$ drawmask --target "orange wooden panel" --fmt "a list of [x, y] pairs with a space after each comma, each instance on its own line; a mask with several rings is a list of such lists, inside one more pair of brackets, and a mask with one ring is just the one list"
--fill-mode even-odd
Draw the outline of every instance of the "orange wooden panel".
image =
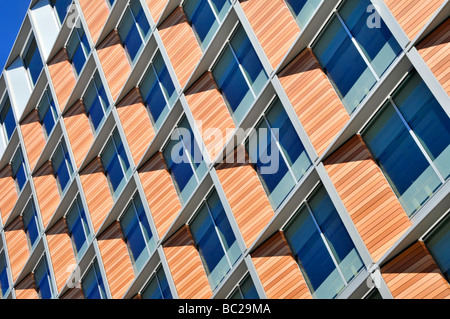
[[202, 55], [201, 49], [185, 15], [182, 7], [178, 7], [161, 25], [159, 29], [158, 29], [166, 50], [179, 81], [180, 85], [183, 87], [186, 83]]
[[34, 109], [22, 122], [20, 125], [27, 155], [31, 169], [33, 170], [37, 161], [43, 150], [46, 142], [42, 125], [41, 126], [39, 115], [37, 109]]
[[27, 277], [20, 282], [15, 288], [15, 292], [17, 300], [18, 299], [39, 299], [39, 297], [37, 293], [33, 274], [31, 272]]
[[429, 0], [425, 1], [417, 0], [405, 0], [401, 1], [395, 0], [384, 0], [384, 1], [407, 35], [412, 41], [417, 36], [419, 32], [431, 18], [435, 12], [444, 2], [444, 0]]
[[222, 150], [226, 143], [227, 139], [227, 129], [232, 132], [235, 128], [233, 120], [212, 76], [211, 72], [207, 71], [186, 93], [186, 99], [199, 128], [201, 128], [201, 133], [207, 149], [209, 153], [211, 160], [215, 160]]
[[48, 161], [34, 174], [33, 178], [34, 184], [44, 226], [46, 227], [51, 217], [60, 203], [60, 196], [56, 179], [55, 178], [52, 166], [50, 161]]
[[50, 253], [50, 256], [55, 277], [58, 291], [61, 291], [71, 274], [71, 270], [75, 269], [70, 267], [72, 265], [76, 266], [76, 262], [71, 240], [68, 231], [65, 220], [61, 219], [48, 231], [46, 236]]
[[181, 204], [180, 202], [169, 172], [166, 166], [162, 153], [158, 152], [139, 170], [139, 175], [155, 224], [160, 239], [164, 235], [176, 217], [181, 208]]
[[94, 140], [93, 133], [90, 124], [89, 119], [86, 113], [82, 100], [78, 100], [64, 115], [63, 118], [66, 129], [72, 149], [73, 154], [78, 168], [81, 165]]
[[251, 257], [267, 296], [270, 299], [311, 299], [312, 297], [298, 265], [295, 260], [286, 240], [281, 231], [276, 233], [253, 252]]
[[73, 288], [69, 290], [59, 299], [84, 299], [84, 295], [82, 289], [80, 288]]
[[113, 206], [113, 199], [108, 184], [108, 182], [103, 170], [100, 157], [96, 157], [80, 174], [81, 183], [85, 194], [86, 200], [95, 232], [97, 232], [112, 206]]
[[0, 211], [3, 223], [5, 223], [14, 206], [17, 201], [18, 197], [17, 190], [14, 178], [12, 176], [12, 169], [10, 164], [7, 164], [0, 172]]
[[67, 53], [64, 48], [57, 53], [53, 59], [49, 62], [48, 67], [57, 98], [59, 105], [61, 110], [63, 110], [74, 88], [76, 81], [75, 76], [72, 69], [71, 63], [69, 62]]
[[[272, 218], [274, 213], [266, 194], [255, 170], [249, 163], [248, 157], [243, 146], [239, 146], [235, 151], [234, 156], [234, 163], [225, 163], [219, 164], [216, 168], [217, 174], [241, 232], [247, 247], [249, 247]], [[245, 162], [241, 163], [237, 160], [238, 154], [245, 154]]]
[[212, 297], [212, 292], [198, 252], [195, 248], [193, 238], [187, 225], [185, 225], [175, 234], [164, 243], [163, 247], [176, 288], [180, 299], [207, 299]]
[[448, 94], [450, 95], [450, 18], [446, 18], [448, 19], [443, 23], [418, 44], [417, 48], [420, 54]]
[[6, 244], [8, 248], [8, 252], [13, 280], [15, 282], [20, 273], [29, 257], [29, 251], [28, 242], [26, 234], [24, 230], [23, 220], [21, 216], [18, 216], [11, 224], [7, 226], [5, 230], [5, 234]]
[[138, 88], [134, 88], [117, 106], [117, 111], [125, 133], [126, 138], [132, 154], [134, 162], [137, 165], [144, 154], [151, 141], [155, 135], [147, 110], [140, 94]]
[[112, 95], [115, 101], [125, 83], [131, 71], [130, 65], [124, 49], [122, 45], [118, 34], [116, 30], [113, 30], [98, 47], [97, 50], [100, 61]]
[[450, 286], [442, 274], [439, 268], [423, 242], [418, 241], [382, 267], [381, 270], [383, 277], [394, 298], [399, 299], [450, 299]]
[[390, 248], [411, 225], [410, 221], [385, 177], [371, 155], [360, 135], [356, 135], [323, 162], [325, 167], [357, 229], [373, 258], [376, 261]]
[[268, 0], [264, 1], [258, 0], [240, 0], [241, 5], [251, 25], [273, 68], [277, 67], [289, 49], [300, 32], [300, 29], [286, 4], [283, 0]]
[[323, 71], [315, 57], [310, 49], [306, 49], [295, 58], [279, 75], [280, 81], [303, 126], [318, 154], [322, 154], [345, 124], [349, 120], [349, 116], [332, 85]]
[[169, 0], [146, 0], [148, 7], [155, 23], [157, 23], [168, 1]]
[[122, 298], [125, 293], [134, 279], [134, 273], [127, 246], [123, 238], [123, 235], [118, 221], [116, 221], [104, 232], [98, 237], [98, 244], [107, 278], [111, 292], [112, 298], [117, 299]]
[[79, 2], [85, 18], [88, 25], [89, 31], [95, 44], [107, 19], [110, 13], [109, 8], [105, 0], [80, 0]]

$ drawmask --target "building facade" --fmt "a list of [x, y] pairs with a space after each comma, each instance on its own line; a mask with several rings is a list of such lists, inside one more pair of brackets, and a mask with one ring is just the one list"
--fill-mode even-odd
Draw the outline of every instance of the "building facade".
[[0, 297], [5, 299], [54, 298], [183, 298], [252, 299], [369, 298], [450, 298], [450, 4], [448, 0], [79, 0], [32, 0], [0, 81]]

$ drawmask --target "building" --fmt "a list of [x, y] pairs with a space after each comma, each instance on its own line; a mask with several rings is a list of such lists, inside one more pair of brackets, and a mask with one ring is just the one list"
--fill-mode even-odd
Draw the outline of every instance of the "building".
[[[302, 0], [73, 0], [33, 0], [0, 79], [0, 233], [0, 296], [4, 298], [297, 298], [450, 298], [450, 67], [450, 4], [448, 0]], [[267, 171], [276, 162], [276, 170]]]

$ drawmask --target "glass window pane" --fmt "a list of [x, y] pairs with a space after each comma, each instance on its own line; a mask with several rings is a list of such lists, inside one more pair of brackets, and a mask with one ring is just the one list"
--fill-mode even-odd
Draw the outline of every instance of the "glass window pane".
[[30, 200], [25, 208], [22, 216], [23, 220], [25, 233], [27, 234], [27, 238], [29, 243], [30, 251], [32, 250], [38, 241], [40, 234], [41, 229], [39, 224], [38, 219], [37, 213], [32, 200]]
[[214, 14], [213, 10], [209, 4], [207, 0], [188, 0], [184, 5], [184, 9], [187, 17], [190, 22], [200, 44], [202, 50], [205, 50], [215, 34], [219, 26], [219, 22]]
[[39, 117], [41, 121], [44, 131], [46, 138], [48, 138], [53, 130], [55, 126], [58, 115], [54, 101], [51, 93], [48, 87], [39, 102], [38, 111]]
[[24, 61], [25, 68], [28, 69], [30, 74], [31, 78], [33, 84], [37, 84], [36, 83], [43, 67], [42, 59], [41, 58], [37, 45], [35, 38], [33, 37], [26, 53], [23, 59]]
[[96, 260], [87, 273], [85, 277], [82, 281], [82, 287], [85, 299], [106, 299], [106, 294], [102, 278], [99, 267]]
[[83, 103], [84, 105], [95, 132], [97, 132], [100, 126], [103, 122], [105, 118], [105, 112], [109, 106], [108, 99], [102, 83], [97, 72], [89, 85], [83, 98]]
[[50, 274], [47, 263], [46, 257], [44, 256], [41, 260], [41, 261], [35, 270], [34, 274], [34, 278], [36, 283], [36, 288], [41, 299], [51, 299], [52, 297], [52, 287]]
[[16, 123], [13, 111], [10, 102], [9, 97], [7, 96], [0, 113], [0, 123], [3, 127], [4, 130], [8, 141], [12, 136], [14, 132], [16, 127]]
[[259, 296], [255, 287], [253, 281], [250, 276], [251, 275], [247, 275], [240, 284], [240, 290], [242, 294], [244, 299], [259, 299]]
[[73, 170], [70, 159], [69, 154], [64, 144], [63, 143], [59, 145], [52, 158], [52, 164], [54, 172], [57, 176], [57, 178], [59, 185], [61, 194], [64, 194], [68, 186], [72, 176]]
[[88, 225], [86, 216], [82, 205], [79, 198], [77, 198], [67, 214], [66, 218], [69, 234], [72, 240], [76, 256], [79, 260], [83, 254], [86, 250], [89, 244], [90, 232]]
[[143, 291], [141, 295], [142, 299], [164, 299], [158, 281], [156, 277], [156, 275], [155, 274], [149, 282], [147, 286]]
[[72, 2], [72, 0], [51, 0], [53, 6], [56, 10], [56, 12], [61, 24], [63, 24], [64, 20], [68, 11], [69, 4], [70, 6]]
[[228, 0], [210, 0], [210, 2], [217, 15], [218, 16], [220, 21], [223, 21], [224, 18], [231, 6], [231, 2]]
[[301, 29], [303, 29], [309, 21], [320, 4], [323, 0], [286, 0], [286, 2]]
[[0, 255], [0, 297], [4, 298], [6, 294], [9, 290], [9, 282], [7, 268], [7, 263], [6, 259], [5, 254], [3, 251]]
[[139, 0], [131, 0], [130, 5], [132, 11], [140, 31], [144, 39], [146, 39], [148, 35], [150, 30], [150, 26]]
[[446, 279], [450, 282], [450, 248], [449, 250], [450, 242], [450, 218], [447, 217], [444, 221], [440, 223], [436, 229], [425, 241], [427, 246], [430, 250], [433, 256], [438, 264]]
[[174, 85], [167, 68], [162, 57], [160, 52], [158, 51], [155, 56], [153, 61], [153, 65], [156, 71], [158, 78], [162, 85], [164, 93], [166, 97], [169, 102], [169, 106], [171, 107], [175, 101], [177, 97], [177, 93]]
[[185, 129], [181, 132], [186, 134], [181, 136], [181, 138], [189, 156], [192, 163], [195, 169], [196, 174], [199, 180], [203, 178], [206, 173], [207, 169], [206, 165], [204, 162], [203, 156], [199, 147], [197, 143], [193, 132], [186, 117], [180, 122], [179, 127], [181, 129]]
[[27, 174], [24, 161], [23, 159], [22, 152], [19, 148], [14, 157], [11, 164], [12, 168], [12, 173], [19, 191], [19, 192], [22, 190], [26, 183], [27, 179]]
[[164, 299], [172, 299], [172, 295], [170, 291], [169, 285], [163, 269], [161, 266], [156, 273], [156, 274]]

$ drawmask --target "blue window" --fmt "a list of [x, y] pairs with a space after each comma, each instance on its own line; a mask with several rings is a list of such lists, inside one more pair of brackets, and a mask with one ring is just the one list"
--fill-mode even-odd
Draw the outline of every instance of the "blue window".
[[83, 96], [83, 103], [90, 121], [92, 127], [95, 134], [98, 131], [105, 118], [105, 115], [109, 107], [109, 101], [105, 89], [98, 72], [95, 73]]
[[238, 124], [241, 122], [252, 104], [267, 82], [268, 77], [253, 47], [242, 26], [239, 26], [232, 37], [230, 41], [226, 44], [225, 48], [212, 71], [216, 82], [223, 95], [233, 119]]
[[72, 0], [51, 0], [50, 2], [56, 13], [61, 24], [62, 25], [64, 21], [70, 5], [72, 4]]
[[51, 161], [54, 173], [58, 182], [60, 194], [64, 195], [72, 179], [73, 172], [73, 168], [71, 162], [67, 148], [63, 140], [58, 146], [55, 151], [52, 157]]
[[136, 274], [140, 272], [152, 254], [156, 247], [155, 239], [153, 237], [149, 223], [141, 200], [138, 193], [131, 201], [120, 220], [120, 223], [122, 230], [130, 255], [131, 260]]
[[267, 112], [257, 126], [247, 142], [246, 147], [251, 163], [253, 163], [260, 177], [265, 190], [274, 209], [278, 208], [312, 164], [296, 131], [282, 105], [277, 98], [272, 104]]
[[310, 289], [316, 298], [328, 299], [336, 297], [363, 267], [362, 261], [332, 202], [323, 186], [319, 186], [312, 195], [300, 208], [284, 230], [286, 237]]
[[37, 109], [38, 113], [44, 133], [47, 140], [55, 126], [56, 122], [58, 118], [58, 114], [56, 108], [53, 97], [48, 87], [44, 92], [44, 93], [40, 101]]
[[160, 52], [158, 51], [155, 55], [149, 67], [147, 72], [142, 81], [139, 88], [142, 96], [148, 109], [153, 126], [157, 129], [159, 129], [166, 118], [177, 97], [177, 93], [174, 85]]
[[86, 251], [91, 240], [91, 234], [89, 228], [88, 223], [85, 212], [83, 206], [79, 197], [77, 197], [68, 212], [66, 216], [66, 221], [68, 229], [69, 235], [71, 238], [75, 255], [78, 261], [80, 260], [84, 253]]
[[380, 27], [370, 28], [367, 23], [370, 13], [366, 10], [371, 4], [369, 0], [347, 0], [338, 10], [313, 46], [313, 50], [322, 67], [335, 88], [349, 114], [353, 112], [365, 98], [380, 78], [400, 53], [401, 48], [383, 21], [381, 20]]
[[107, 1], [109, 4], [111, 8], [112, 8], [115, 2], [115, 0], [107, 0]]
[[19, 147], [14, 156], [11, 163], [12, 174], [15, 181], [19, 195], [25, 185], [27, 180], [27, 172], [24, 161], [21, 149]]
[[5, 253], [2, 249], [0, 252], [0, 299], [2, 299], [8, 294], [10, 286], [9, 282], [8, 273], [8, 267], [6, 258]]
[[27, 70], [32, 81], [33, 85], [35, 85], [43, 68], [43, 64], [35, 38], [33, 36], [29, 43], [29, 44], [23, 56], [24, 66]]
[[171, 139], [168, 143], [163, 152], [166, 163], [168, 167], [182, 203], [184, 204], [190, 197], [206, 173], [207, 168], [200, 150], [196, 142], [191, 128], [186, 117], [185, 116], [172, 134]]
[[195, 33], [199, 43], [202, 49], [205, 50], [217, 31], [221, 22], [223, 22], [226, 14], [231, 6], [231, 3], [227, 0], [188, 0], [184, 2], [183, 7], [188, 20], [190, 23]]
[[90, 53], [90, 46], [86, 35], [82, 27], [75, 27], [73, 30], [71, 35], [66, 46], [66, 48], [69, 60], [72, 64], [76, 75], [78, 76], [82, 70], [85, 64]]
[[443, 221], [439, 223], [431, 233], [425, 238], [425, 242], [427, 246], [440, 268], [446, 278], [450, 283], [450, 249], [449, 251], [450, 243], [450, 218], [446, 217]]
[[113, 133], [101, 155], [102, 165], [106, 174], [109, 184], [112, 195], [116, 199], [126, 184], [131, 175], [131, 168], [125, 152], [124, 146], [118, 132], [116, 128]]
[[118, 33], [132, 64], [134, 64], [139, 54], [142, 50], [147, 39], [150, 33], [150, 26], [139, 0], [131, 0], [129, 7], [127, 8], [121, 21], [118, 27]]
[[29, 251], [32, 251], [37, 243], [41, 233], [41, 227], [39, 221], [37, 212], [32, 199], [30, 199], [22, 214], [23, 221], [24, 225], [24, 230], [27, 236], [29, 247]]
[[0, 125], [1, 125], [6, 138], [6, 142], [9, 142], [14, 132], [16, 127], [16, 123], [13, 111], [11, 105], [10, 100], [8, 96], [7, 95], [3, 102], [0, 109]]
[[146, 286], [141, 293], [142, 299], [171, 299], [173, 298], [170, 290], [168, 282], [162, 267], [159, 267], [155, 274], [151, 278]]
[[46, 256], [44, 255], [41, 259], [39, 263], [34, 271], [34, 276], [36, 287], [36, 289], [40, 299], [51, 299], [53, 295], [52, 281], [48, 265]]
[[303, 29], [309, 21], [320, 4], [321, 4], [322, 0], [285, 0], [288, 7], [291, 11], [297, 22], [299, 26]]
[[229, 299], [259, 299], [259, 296], [252, 280], [249, 274], [247, 274], [241, 281], [233, 291], [228, 298]]
[[217, 287], [231, 269], [241, 255], [240, 249], [237, 242], [233, 231], [227, 217], [224, 209], [216, 192], [213, 191], [198, 211], [190, 224], [190, 229], [197, 249], [199, 253], [210, 284], [213, 290]]
[[81, 281], [83, 292], [85, 299], [106, 299], [107, 297], [102, 277], [97, 261], [95, 260], [89, 269], [86, 273], [85, 277]]

